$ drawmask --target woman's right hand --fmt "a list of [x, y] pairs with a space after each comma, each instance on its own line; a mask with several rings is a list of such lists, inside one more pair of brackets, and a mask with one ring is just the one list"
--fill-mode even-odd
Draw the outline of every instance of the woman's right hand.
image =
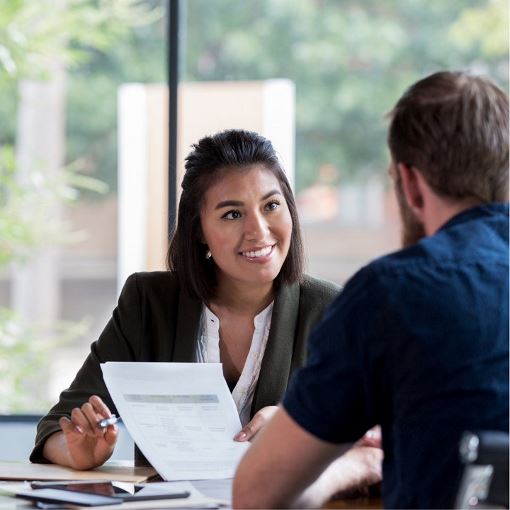
[[[115, 424], [102, 429], [96, 424], [102, 419], [111, 417], [111, 413], [100, 397], [94, 395], [79, 408], [74, 408], [71, 413], [71, 419], [64, 417], [60, 418], [59, 423], [63, 433], [57, 433], [49, 437], [44, 448], [44, 456], [49, 460], [55, 463], [67, 465], [75, 469], [86, 470], [102, 465], [112, 455], [118, 436], [118, 428]], [[57, 450], [64, 445], [64, 452]]]
[[251, 441], [254, 437], [267, 423], [277, 410], [279, 406], [266, 406], [258, 411], [250, 421], [234, 436], [234, 440], [241, 442]]

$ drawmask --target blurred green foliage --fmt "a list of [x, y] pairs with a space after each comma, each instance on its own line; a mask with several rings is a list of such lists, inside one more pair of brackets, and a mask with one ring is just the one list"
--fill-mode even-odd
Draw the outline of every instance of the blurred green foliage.
[[[90, 59], [108, 52], [108, 48], [124, 38], [133, 27], [145, 25], [161, 18], [161, 12], [135, 0], [68, 0], [61, 4], [46, 0], [4, 0], [0, 5], [0, 111], [3, 121], [0, 125], [0, 269], [11, 263], [22, 264], [32, 258], [44, 247], [76, 241], [82, 235], [63, 219], [59, 209], [60, 204], [76, 201], [80, 192], [90, 192], [91, 196], [106, 193], [108, 186], [97, 178], [98, 172], [86, 172], [93, 146], [89, 137], [79, 139], [82, 145], [73, 153], [73, 143], [65, 167], [47, 172], [34, 161], [32, 167], [25, 171], [22, 178], [17, 174], [15, 151], [17, 92], [21, 80], [45, 81], [50, 78], [55, 61], [68, 69], [84, 68]], [[79, 322], [49, 321], [28, 323], [13, 310], [0, 306], [0, 413], [22, 411], [27, 412], [41, 411], [49, 406], [47, 386], [51, 368], [50, 359], [55, 349], [84, 334], [88, 328], [88, 319]], [[96, 119], [89, 124], [89, 132], [100, 139], [115, 125], [115, 116], [90, 115], [94, 105], [101, 107], [100, 101], [94, 95], [101, 91], [97, 85], [92, 91], [78, 82], [84, 91], [85, 104], [80, 103], [82, 95], [75, 96], [76, 108], [70, 108], [80, 116], [79, 125], [86, 124], [88, 119]], [[106, 95], [98, 98], [110, 100], [116, 93], [109, 80], [103, 80], [107, 87]], [[76, 136], [71, 136], [71, 140], [78, 142]]]
[[335, 169], [337, 178], [356, 179], [385, 170], [386, 156], [384, 115], [408, 86], [422, 76], [441, 69], [467, 69], [488, 75], [503, 87], [508, 88], [508, 6], [505, 0], [386, 0], [382, 2], [363, 0], [245, 0], [241, 2], [226, 0], [189, 0], [187, 4], [186, 65], [185, 80], [225, 80], [288, 78], [296, 82], [296, 152], [296, 174], [298, 191], [318, 180], [318, 170], [326, 165]]
[[[0, 115], [3, 120], [0, 124], [0, 145], [15, 143], [16, 114], [18, 93], [16, 86], [19, 79], [43, 79], [48, 75], [48, 62], [59, 61], [70, 71], [68, 82], [66, 159], [68, 164], [80, 160], [80, 171], [106, 183], [113, 193], [116, 189], [116, 95], [119, 84], [134, 81], [163, 81], [165, 76], [164, 8], [161, 0], [66, 0], [63, 7], [51, 0], [1, 0], [0, 5]], [[83, 194], [90, 200], [99, 196], [84, 189]]]
[[106, 52], [126, 36], [134, 26], [145, 25], [162, 16], [160, 11], [147, 9], [147, 4], [138, 0], [68, 0], [61, 2], [46, 0], [4, 0], [0, 5], [0, 63], [4, 73], [15, 79], [23, 78], [44, 79], [48, 72], [47, 63], [57, 60], [67, 68], [72, 68], [89, 61], [91, 52]]
[[[296, 176], [298, 191], [317, 181], [320, 167], [334, 168], [337, 178], [356, 179], [384, 170], [386, 159], [384, 116], [407, 86], [420, 77], [440, 69], [467, 69], [490, 76], [504, 88], [508, 88], [508, 6], [505, 0], [388, 0], [381, 2], [363, 0], [181, 0], [183, 13], [183, 80], [191, 81], [287, 78], [296, 82]], [[73, 71], [70, 77], [67, 122], [67, 160], [82, 159], [86, 172], [109, 184], [112, 193], [116, 190], [117, 155], [116, 150], [116, 93], [119, 85], [126, 82], [164, 82], [166, 78], [166, 33], [163, 0], [69, 0], [71, 12], [46, 26], [71, 41], [62, 58], [71, 58]], [[12, 140], [15, 112], [14, 92], [0, 80], [0, 113], [6, 121], [0, 125], [0, 142]], [[27, 0], [6, 0], [1, 4], [40, 4]], [[47, 41], [42, 28], [34, 41]], [[3, 51], [0, 42], [0, 64]]]
[[[34, 169], [21, 183], [16, 174], [16, 162], [12, 146], [4, 145], [0, 150], [0, 268], [12, 263], [22, 264], [31, 258], [43, 247], [75, 241], [80, 238], [80, 232], [73, 231], [72, 226], [63, 221], [55, 208], [55, 204], [72, 201], [77, 198], [77, 189], [86, 189], [105, 192], [104, 184], [76, 172], [76, 168], [66, 168], [52, 175]], [[49, 380], [50, 360], [55, 349], [84, 334], [88, 328], [89, 320], [85, 319], [75, 323], [62, 321], [29, 324], [13, 310], [0, 306], [0, 413], [23, 411], [35, 412], [49, 407], [48, 394], [45, 382]]]
[[13, 146], [5, 145], [0, 148], [0, 268], [14, 261], [19, 263], [30, 259], [38, 249], [48, 246], [73, 242], [81, 237], [79, 232], [74, 232], [71, 225], [67, 224], [56, 209], [55, 204], [75, 201], [78, 197], [78, 190], [88, 190], [92, 192], [104, 194], [108, 190], [104, 183], [77, 171], [80, 167], [79, 161], [51, 175], [43, 171], [34, 170], [21, 182], [16, 175], [16, 163]]
[[84, 320], [74, 323], [63, 321], [49, 324], [45, 323], [25, 324], [14, 311], [0, 307], [0, 372], [2, 379], [0, 386], [0, 413], [33, 412], [40, 412], [49, 408], [52, 403], [49, 398], [46, 383], [50, 379], [51, 371], [51, 366], [49, 362], [56, 348], [63, 347], [73, 339], [82, 335], [88, 330], [88, 321]]

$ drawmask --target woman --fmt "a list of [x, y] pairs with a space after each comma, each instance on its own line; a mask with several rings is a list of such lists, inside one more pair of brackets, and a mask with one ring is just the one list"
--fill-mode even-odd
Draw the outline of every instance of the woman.
[[[79, 469], [88, 469], [100, 465], [111, 456], [117, 439], [117, 427], [113, 425], [104, 430], [97, 428], [97, 421], [116, 412], [102, 378], [99, 364], [107, 361], [222, 362], [225, 378], [231, 390], [244, 428], [235, 439], [249, 440], [265, 421], [283, 395], [292, 372], [304, 362], [308, 332], [340, 289], [332, 284], [303, 276], [303, 252], [297, 212], [291, 189], [270, 142], [257, 134], [245, 131], [231, 130], [200, 140], [186, 159], [177, 229], [169, 247], [168, 260], [169, 271], [135, 274], [128, 278], [111, 319], [98, 340], [92, 344], [90, 353], [70, 387], [61, 394], [59, 401], [39, 424], [35, 447], [30, 459], [35, 462], [51, 462]], [[136, 449], [135, 458], [140, 463], [141, 453]]]

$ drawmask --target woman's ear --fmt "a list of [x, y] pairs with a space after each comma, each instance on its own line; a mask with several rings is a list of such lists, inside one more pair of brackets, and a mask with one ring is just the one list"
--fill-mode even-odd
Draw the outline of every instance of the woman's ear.
[[406, 201], [409, 207], [418, 219], [422, 220], [424, 200], [423, 179], [421, 179], [418, 170], [411, 166], [401, 163], [397, 163], [397, 172], [399, 173], [402, 186], [402, 190]]

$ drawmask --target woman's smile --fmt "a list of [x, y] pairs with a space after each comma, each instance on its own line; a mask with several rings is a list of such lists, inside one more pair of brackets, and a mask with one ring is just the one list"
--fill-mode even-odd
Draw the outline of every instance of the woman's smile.
[[273, 248], [276, 244], [272, 244], [261, 248], [256, 248], [240, 252], [240, 254], [249, 261], [252, 262], [265, 263], [269, 260], [273, 252]]

